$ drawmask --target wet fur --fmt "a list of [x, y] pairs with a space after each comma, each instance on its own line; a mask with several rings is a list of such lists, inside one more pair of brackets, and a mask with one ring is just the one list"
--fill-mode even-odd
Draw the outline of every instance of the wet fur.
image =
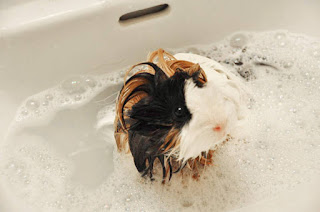
[[[228, 140], [229, 133], [235, 134], [234, 129], [240, 129], [238, 124], [243, 119], [241, 114], [242, 110], [244, 90], [236, 78], [219, 64], [209, 59], [197, 55], [179, 54], [175, 56], [187, 60], [180, 60], [160, 49], [149, 56], [148, 62], [137, 64], [127, 71], [125, 78], [125, 83], [118, 97], [115, 122], [115, 137], [117, 145], [119, 151], [131, 152], [137, 169], [143, 176], [148, 175], [152, 178], [154, 162], [158, 159], [162, 167], [163, 179], [169, 176], [169, 180], [173, 173], [181, 171], [185, 167], [189, 167], [197, 178], [199, 168], [212, 163], [212, 155], [216, 146], [224, 141]], [[135, 67], [140, 65], [147, 66], [127, 79], [128, 75]], [[190, 61], [200, 62], [207, 71], [208, 76], [199, 65]], [[212, 130], [218, 127], [218, 131]]]
[[[130, 150], [133, 156], [136, 168], [140, 172], [149, 173], [152, 177], [152, 172], [154, 160], [158, 157], [164, 170], [164, 178], [166, 174], [166, 167], [165, 163], [168, 159], [165, 155], [164, 151], [168, 145], [170, 145], [172, 141], [165, 142], [171, 129], [176, 129], [178, 131], [191, 119], [191, 115], [186, 106], [184, 94], [184, 88], [186, 80], [192, 78], [195, 84], [202, 84], [197, 80], [200, 73], [196, 72], [191, 76], [184, 72], [178, 70], [171, 78], [167, 77], [163, 71], [156, 65], [152, 63], [143, 63], [150, 65], [155, 71], [155, 75], [147, 74], [143, 73], [133, 76], [134, 78], [139, 77], [144, 77], [148, 79], [149, 83], [146, 85], [136, 88], [136, 92], [142, 90], [148, 94], [136, 104], [132, 108], [127, 114], [130, 119], [130, 128], [128, 129]], [[182, 108], [184, 111], [182, 116], [176, 116], [175, 111], [178, 107]]]
[[[119, 151], [125, 151], [132, 154], [136, 168], [144, 176], [148, 174], [152, 178], [153, 165], [157, 158], [160, 162], [162, 166], [164, 180], [169, 174], [169, 180], [174, 172], [179, 172], [182, 168], [181, 163], [177, 161], [174, 155], [167, 155], [171, 150], [179, 144], [179, 134], [182, 127], [191, 120], [191, 115], [186, 106], [184, 92], [186, 80], [192, 80], [197, 87], [202, 87], [206, 81], [206, 75], [197, 63], [195, 64], [188, 61], [177, 60], [171, 55], [161, 49], [150, 54], [148, 62], [138, 64], [129, 69], [125, 77], [125, 83], [120, 92], [117, 103], [115, 123], [115, 137]], [[130, 71], [135, 67], [141, 65], [147, 65], [147, 67], [136, 73], [128, 79], [126, 79]], [[183, 114], [177, 117], [174, 112], [179, 107], [183, 108]], [[153, 63], [157, 59], [157, 64]]]

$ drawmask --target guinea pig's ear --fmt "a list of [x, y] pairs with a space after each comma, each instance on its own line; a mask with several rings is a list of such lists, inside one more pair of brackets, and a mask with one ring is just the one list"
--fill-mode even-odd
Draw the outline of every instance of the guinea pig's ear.
[[203, 87], [203, 84], [199, 81], [199, 77], [201, 73], [200, 69], [199, 71], [194, 72], [191, 77], [193, 81], [196, 85], [198, 87]]
[[154, 81], [157, 88], [157, 85], [164, 81], [168, 79], [167, 75], [166, 75], [162, 69], [155, 64], [150, 62], [146, 62], [144, 63], [140, 63], [143, 64], [148, 65], [152, 67], [154, 70], [155, 72]]
[[160, 69], [155, 72], [155, 76], [154, 81], [155, 79], [155, 84], [156, 86], [162, 82], [168, 79], [168, 78], [164, 72]]
[[193, 76], [191, 76], [194, 81], [198, 79], [200, 75], [200, 70], [195, 72], [191, 75]]
[[155, 75], [154, 76], [154, 83], [156, 87], [164, 81], [168, 79], [167, 75], [160, 69], [161, 70], [156, 71]]

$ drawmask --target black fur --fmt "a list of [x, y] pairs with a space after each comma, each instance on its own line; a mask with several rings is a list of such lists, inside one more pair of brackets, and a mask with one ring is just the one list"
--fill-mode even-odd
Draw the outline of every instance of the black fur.
[[[136, 168], [139, 172], [143, 172], [143, 176], [150, 173], [150, 178], [152, 178], [152, 174], [153, 164], [156, 158], [158, 158], [163, 167], [163, 178], [166, 174], [165, 163], [165, 157], [159, 148], [163, 144], [168, 133], [173, 128], [180, 130], [185, 124], [189, 122], [192, 116], [187, 107], [185, 102], [184, 89], [186, 80], [192, 78], [197, 86], [202, 87], [202, 85], [198, 80], [199, 73], [197, 71], [193, 76], [189, 76], [186, 72], [181, 71], [177, 71], [172, 77], [168, 78], [162, 70], [156, 65], [152, 63], [143, 63], [152, 67], [155, 71], [155, 75], [145, 73], [137, 74], [130, 78], [127, 82], [135, 78], [140, 77], [147, 79], [148, 83], [137, 87], [133, 93], [136, 91], [145, 91], [148, 95], [133, 106], [127, 115], [130, 117], [130, 128], [128, 129], [129, 135], [129, 142], [130, 150], [133, 156]], [[171, 164], [169, 164], [170, 174], [170, 179], [172, 174], [172, 169]]]

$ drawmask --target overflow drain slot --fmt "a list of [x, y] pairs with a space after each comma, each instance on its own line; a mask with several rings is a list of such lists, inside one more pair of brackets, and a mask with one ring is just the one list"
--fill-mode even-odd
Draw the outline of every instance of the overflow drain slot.
[[168, 9], [169, 5], [167, 4], [161, 4], [156, 6], [155, 6], [139, 10], [138, 10], [131, 12], [125, 14], [120, 17], [119, 20], [120, 23], [126, 23], [133, 20], [143, 17], [148, 16], [154, 14], [159, 14], [164, 12]]

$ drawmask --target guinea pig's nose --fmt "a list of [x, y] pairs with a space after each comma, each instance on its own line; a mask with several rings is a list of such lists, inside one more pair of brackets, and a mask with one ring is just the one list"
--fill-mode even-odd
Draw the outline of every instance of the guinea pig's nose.
[[225, 136], [226, 135], [225, 126], [224, 124], [219, 124], [215, 125], [212, 129], [216, 136], [218, 136], [219, 139]]
[[213, 131], [218, 132], [220, 132], [222, 128], [220, 125], [215, 125], [217, 126], [213, 127]]
[[217, 124], [219, 125], [216, 125], [212, 128], [214, 132], [220, 132], [224, 131], [224, 126], [221, 124]]

